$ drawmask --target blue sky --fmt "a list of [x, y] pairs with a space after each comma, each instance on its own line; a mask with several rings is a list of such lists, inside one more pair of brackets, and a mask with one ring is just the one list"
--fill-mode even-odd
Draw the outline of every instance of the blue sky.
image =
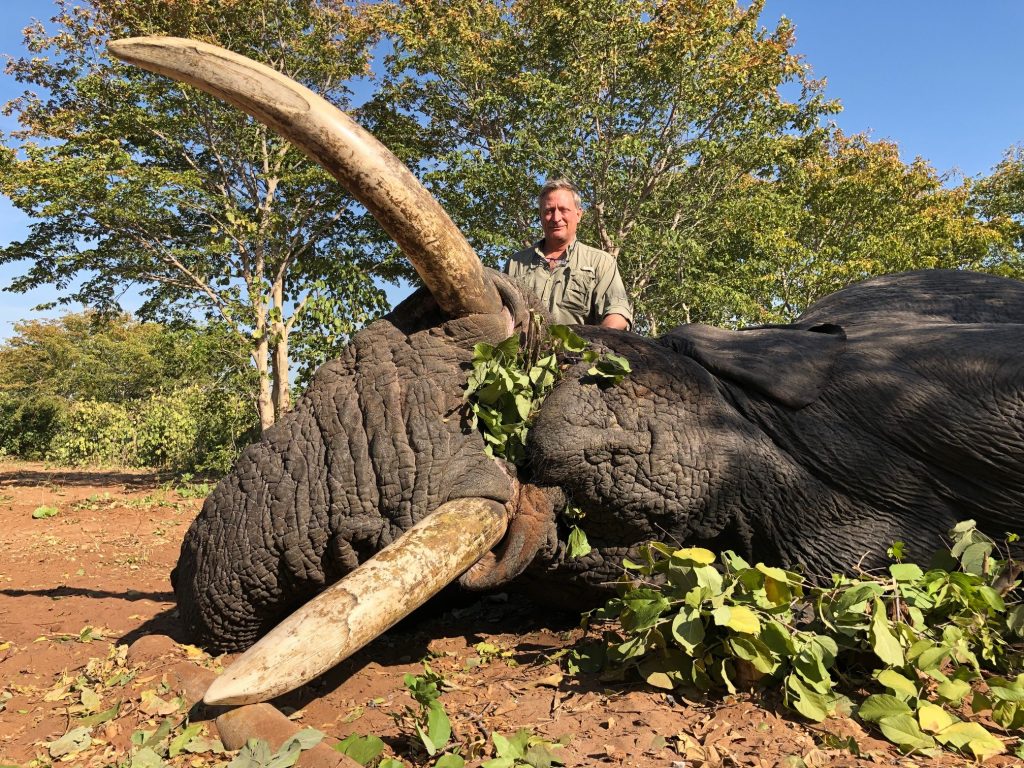
[[[975, 4], [956, 0], [768, 0], [762, 22], [772, 26], [782, 14], [795, 22], [797, 39], [794, 49], [812, 66], [815, 77], [827, 79], [826, 94], [841, 101], [845, 109], [835, 120], [848, 133], [869, 131], [874, 138], [896, 141], [906, 162], [922, 156], [940, 171], [972, 176], [987, 174], [1011, 145], [1024, 144], [1024, 100], [1020, 97], [1024, 67], [1024, 4], [1018, 0], [984, 0]], [[47, 0], [4, 0], [7, 22], [0, 30], [0, 53], [21, 54], [21, 30], [33, 17], [48, 20], [54, 5]], [[28, 295], [0, 292], [0, 339], [8, 337], [16, 320], [44, 316], [30, 308], [53, 297], [52, 291], [41, 289]], [[0, 196], [0, 246], [23, 237], [27, 219]], [[0, 72], [0, 103], [20, 93], [18, 84]], [[6, 287], [18, 272], [16, 267], [0, 267], [0, 288]], [[13, 127], [12, 119], [0, 116], [0, 124], [6, 131]]]

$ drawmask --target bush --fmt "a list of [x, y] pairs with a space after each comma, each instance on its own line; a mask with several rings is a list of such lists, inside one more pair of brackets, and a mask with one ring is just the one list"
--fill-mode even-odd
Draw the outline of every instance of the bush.
[[71, 404], [61, 416], [46, 458], [60, 463], [76, 465], [85, 464], [107, 464], [134, 465], [134, 436], [135, 424], [133, 416], [125, 405], [90, 400]]
[[59, 420], [43, 458], [65, 464], [112, 464], [154, 467], [181, 472], [227, 472], [242, 448], [254, 437], [257, 427], [251, 406], [237, 394], [191, 386], [171, 393], [119, 404], [87, 401], [71, 405]]
[[157, 395], [135, 404], [136, 424], [133, 464], [172, 469], [190, 469], [195, 456], [194, 450], [198, 435], [199, 422], [196, 416], [196, 393], [193, 387], [167, 395]]
[[49, 396], [25, 398], [7, 394], [0, 394], [0, 453], [28, 459], [40, 460], [46, 458], [53, 437], [60, 419], [67, 406], [67, 402], [60, 398]]

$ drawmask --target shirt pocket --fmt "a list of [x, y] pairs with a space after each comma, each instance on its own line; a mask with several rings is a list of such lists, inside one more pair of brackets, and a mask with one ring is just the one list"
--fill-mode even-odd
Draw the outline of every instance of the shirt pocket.
[[596, 285], [596, 275], [594, 271], [581, 269], [571, 275], [565, 290], [562, 302], [564, 308], [585, 319], [589, 316], [591, 308], [594, 289]]

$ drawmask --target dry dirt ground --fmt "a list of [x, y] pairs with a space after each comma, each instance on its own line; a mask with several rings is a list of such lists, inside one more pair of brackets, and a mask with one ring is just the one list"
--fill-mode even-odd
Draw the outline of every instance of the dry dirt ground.
[[[184, 533], [202, 502], [153, 472], [72, 470], [0, 461], [0, 765], [38, 766], [60, 763], [76, 766], [211, 766], [228, 764], [235, 754], [221, 750], [211, 713], [180, 695], [173, 670], [194, 664], [217, 671], [230, 659], [211, 659], [180, 635], [168, 578]], [[906, 758], [847, 719], [812, 725], [760, 698], [744, 696], [690, 702], [635, 684], [603, 681], [595, 675], [568, 676], [557, 659], [582, 636], [575, 617], [545, 613], [517, 597], [496, 596], [473, 602], [429, 606], [321, 679], [275, 702], [296, 723], [321, 730], [330, 743], [351, 733], [374, 734], [408, 764], [429, 765], [404, 714], [412, 703], [402, 683], [405, 673], [422, 674], [424, 661], [447, 681], [442, 700], [470, 766], [492, 755], [491, 732], [510, 735], [522, 727], [551, 740], [568, 739], [560, 754], [567, 767], [596, 765], [683, 768], [745, 766], [965, 765], [966, 760], [952, 756]], [[838, 746], [851, 736], [861, 755]], [[1016, 765], [1012, 758], [996, 757], [988, 765]], [[50, 517], [32, 516], [41, 508], [57, 511]], [[142, 746], [163, 722], [165, 731]], [[126, 654], [125, 647], [147, 637]]]

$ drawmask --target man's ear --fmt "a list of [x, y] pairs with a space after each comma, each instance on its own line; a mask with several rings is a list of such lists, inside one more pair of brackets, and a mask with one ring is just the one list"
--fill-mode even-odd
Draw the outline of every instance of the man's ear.
[[713, 374], [765, 395], [790, 408], [803, 408], [816, 400], [829, 382], [835, 362], [845, 349], [846, 335], [841, 326], [830, 324], [821, 324], [803, 328], [792, 326], [769, 326], [739, 331], [732, 331], [699, 324], [691, 324], [678, 327], [659, 339], [661, 343], [695, 360]]

